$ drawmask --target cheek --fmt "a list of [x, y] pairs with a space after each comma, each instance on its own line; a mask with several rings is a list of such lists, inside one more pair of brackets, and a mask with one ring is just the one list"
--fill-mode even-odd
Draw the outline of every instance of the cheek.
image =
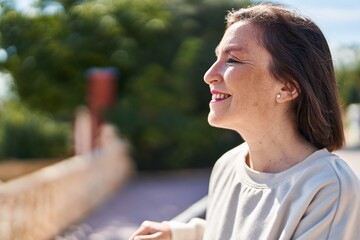
[[271, 79], [267, 72], [263, 71], [257, 71], [241, 68], [230, 68], [224, 73], [224, 77], [227, 86], [232, 95], [240, 102], [245, 103], [252, 107], [262, 107], [264, 103], [270, 100], [274, 94], [274, 89], [276, 84], [274, 79]]
[[269, 88], [264, 86], [260, 83], [256, 82], [256, 79], [245, 79], [249, 81], [243, 81], [233, 82], [232, 87], [232, 91], [234, 99], [234, 104], [244, 109], [252, 109], [252, 111], [264, 111], [271, 106], [268, 105], [271, 103], [271, 92], [272, 92]]
[[253, 78], [239, 71], [233, 71], [226, 76], [227, 82], [227, 86], [229, 89], [232, 95], [242, 99], [242, 101], [246, 101], [246, 99], [250, 97], [255, 94], [256, 94], [257, 88], [257, 87]]
[[224, 79], [226, 79], [227, 83], [233, 87], [246, 88], [256, 87], [256, 86], [261, 78], [260, 77], [256, 72], [250, 70], [248, 67], [244, 66], [238, 66], [236, 67], [231, 67], [227, 69], [224, 73]]

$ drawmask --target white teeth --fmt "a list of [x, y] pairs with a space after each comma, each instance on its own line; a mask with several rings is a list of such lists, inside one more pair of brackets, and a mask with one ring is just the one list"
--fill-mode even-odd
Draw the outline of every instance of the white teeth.
[[222, 100], [227, 98], [231, 96], [227, 94], [213, 94], [212, 96], [212, 100]]

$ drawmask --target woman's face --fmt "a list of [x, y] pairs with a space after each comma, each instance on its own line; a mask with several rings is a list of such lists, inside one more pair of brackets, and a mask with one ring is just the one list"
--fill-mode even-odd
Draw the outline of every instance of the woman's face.
[[269, 71], [269, 64], [271, 57], [267, 51], [261, 46], [259, 38], [259, 31], [253, 24], [246, 22], [237, 22], [227, 29], [220, 43], [216, 49], [217, 60], [204, 75], [205, 82], [209, 85], [212, 95], [212, 99], [210, 103], [210, 112], [208, 118], [210, 125], [218, 127], [231, 129], [239, 131], [244, 127], [266, 127], [271, 121], [273, 115], [273, 111], [276, 106], [276, 96], [279, 92], [283, 84], [272, 76]]

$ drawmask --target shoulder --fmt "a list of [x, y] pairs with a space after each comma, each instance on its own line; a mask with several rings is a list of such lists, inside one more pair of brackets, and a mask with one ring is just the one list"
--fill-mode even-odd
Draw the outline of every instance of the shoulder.
[[[360, 203], [360, 183], [358, 178], [347, 164], [346, 162], [336, 155], [327, 151], [325, 148], [314, 153], [302, 162], [288, 170], [277, 175], [277, 182], [280, 183], [271, 187], [278, 188], [287, 191], [294, 191], [297, 193], [301, 193], [302, 198], [310, 203], [317, 199], [327, 199], [334, 204], [345, 204], [351, 198]], [[320, 205], [325, 204], [320, 201]]]
[[335, 154], [329, 153], [329, 156], [321, 159], [323, 163], [327, 165], [328, 173], [333, 177], [336, 184], [339, 188], [340, 192], [339, 194], [343, 197], [349, 198], [350, 197], [356, 197], [357, 200], [360, 201], [360, 193], [359, 191], [360, 187], [360, 183], [359, 179], [345, 161]]
[[[295, 184], [291, 187], [298, 193], [304, 207], [303, 211], [302, 219], [297, 228], [294, 238], [302, 238], [306, 239], [312, 236], [328, 236], [327, 239], [358, 239], [353, 237], [359, 233], [358, 227], [360, 223], [360, 184], [359, 180], [345, 161], [336, 155], [329, 152], [324, 149], [313, 154], [310, 158], [306, 160], [296, 179], [292, 179]], [[317, 228], [312, 227], [317, 225]]]
[[[359, 179], [343, 159], [332, 153], [330, 157], [322, 160], [328, 167], [330, 176], [332, 176], [334, 184], [332, 184], [337, 191], [335, 200], [335, 214], [331, 225], [332, 225], [329, 239], [358, 239], [358, 235], [360, 232], [359, 226], [360, 222], [360, 183]], [[326, 192], [330, 193], [331, 189], [328, 187]]]
[[339, 204], [349, 204], [352, 202], [360, 202], [360, 182], [358, 178], [352, 170], [345, 161], [335, 154], [331, 153], [324, 149], [324, 150], [319, 151], [316, 158], [312, 159], [314, 161], [313, 164], [309, 165], [302, 178], [306, 178], [307, 185], [311, 186], [311, 188], [316, 188], [316, 192], [320, 192], [334, 196]]
[[335, 182], [345, 188], [347, 188], [354, 189], [352, 188], [359, 189], [360, 187], [360, 182], [358, 178], [352, 170], [344, 160], [335, 154], [328, 152], [324, 149], [325, 152], [322, 157], [318, 158], [319, 163], [319, 167], [321, 168], [327, 173], [328, 177], [332, 178]]

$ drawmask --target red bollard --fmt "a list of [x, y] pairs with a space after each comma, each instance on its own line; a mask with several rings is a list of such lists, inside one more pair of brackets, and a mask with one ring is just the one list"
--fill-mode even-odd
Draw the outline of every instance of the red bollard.
[[88, 93], [87, 100], [88, 106], [91, 116], [92, 124], [91, 139], [91, 143], [92, 149], [97, 148], [97, 138], [99, 134], [99, 128], [103, 121], [102, 115], [105, 109], [110, 106], [115, 102], [116, 96], [116, 82], [118, 71], [114, 68], [90, 68], [86, 74], [86, 78], [88, 82]]

